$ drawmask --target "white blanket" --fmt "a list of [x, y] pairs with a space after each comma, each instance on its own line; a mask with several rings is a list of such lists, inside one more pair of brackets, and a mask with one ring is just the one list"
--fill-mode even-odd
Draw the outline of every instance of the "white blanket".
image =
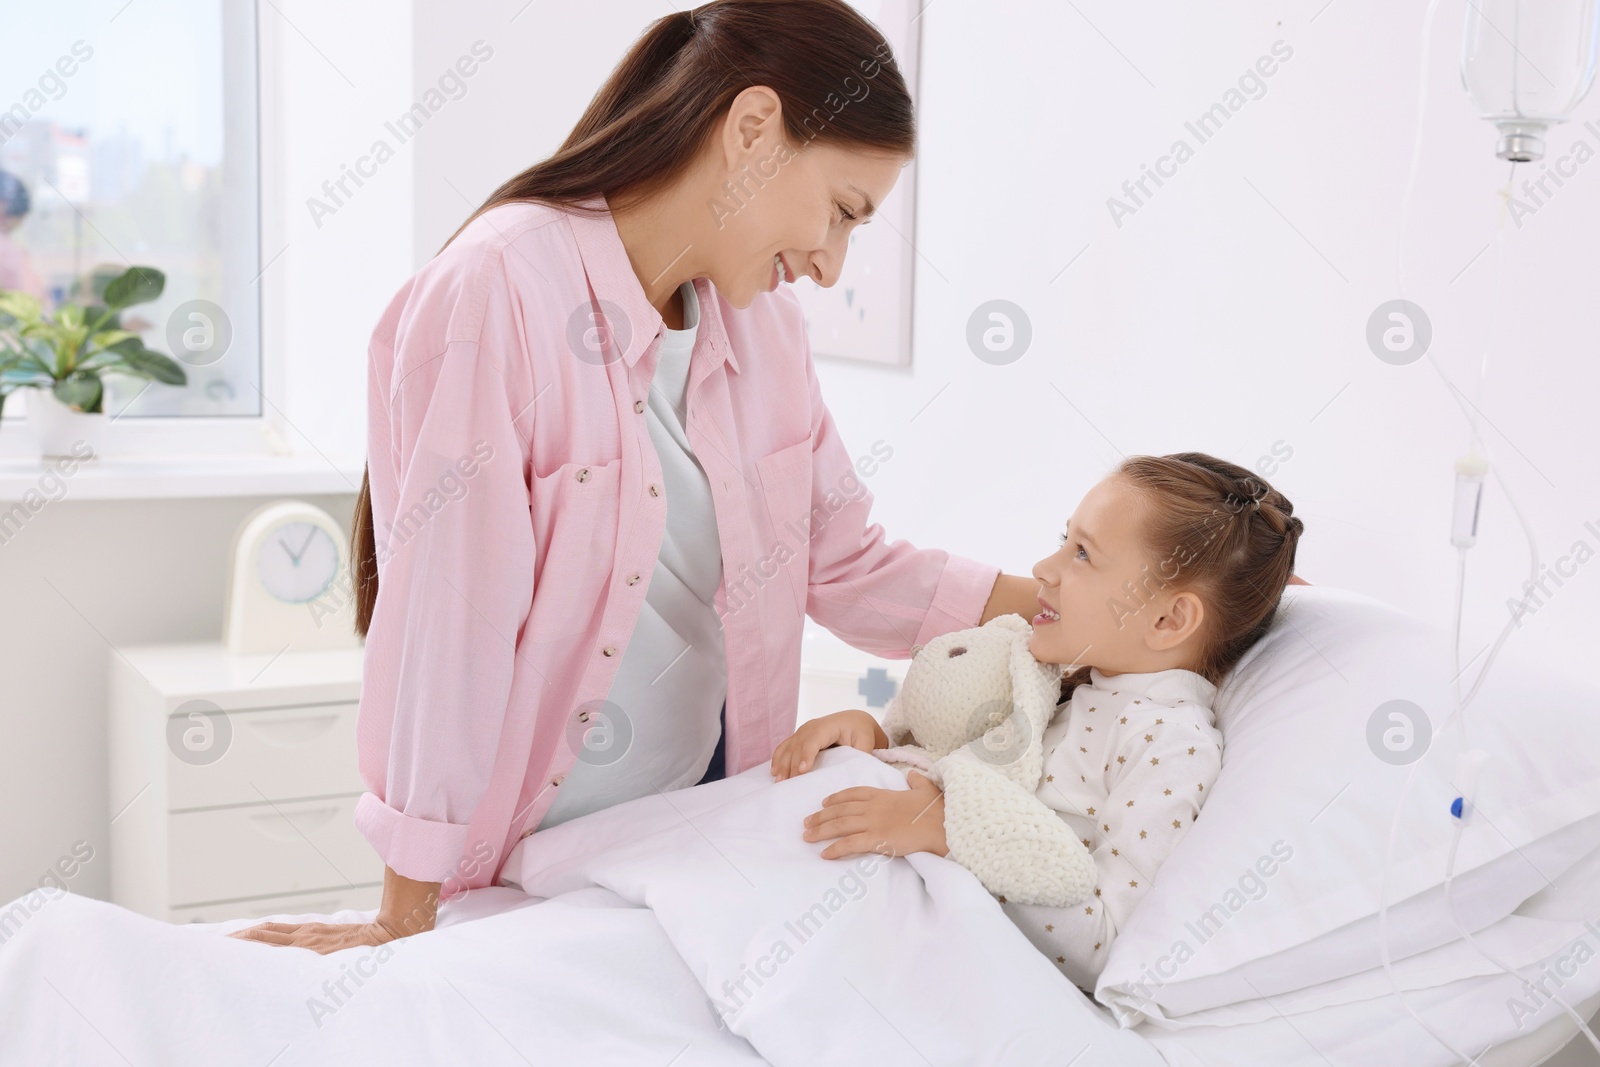
[[[0, 1064], [271, 1064], [567, 1063], [708, 1065], [901, 1063], [1163, 1067], [1165, 1061], [1139, 1033], [1124, 1031], [1040, 956], [971, 873], [932, 854], [823, 860], [824, 842], [804, 842], [800, 822], [830, 794], [854, 785], [906, 788], [901, 772], [854, 749], [830, 749], [807, 774], [774, 784], [764, 764], [724, 781], [637, 800], [552, 827], [519, 845], [505, 871], [532, 896], [504, 887], [476, 891], [444, 904], [436, 930], [386, 946], [323, 955], [218, 936], [257, 920], [181, 927], [155, 921], [89, 898], [36, 891], [2, 909], [0, 954]], [[371, 911], [275, 918], [358, 921]]]

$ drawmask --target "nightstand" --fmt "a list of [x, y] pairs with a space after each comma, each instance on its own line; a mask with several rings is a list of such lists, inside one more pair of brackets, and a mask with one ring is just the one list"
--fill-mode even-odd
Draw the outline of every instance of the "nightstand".
[[358, 773], [355, 734], [363, 652], [362, 648], [259, 655], [233, 655], [219, 641], [123, 648], [110, 653], [108, 746], [112, 902], [171, 922], [212, 921], [286, 913], [376, 908], [381, 900], [384, 864], [353, 824], [354, 807], [364, 789]]

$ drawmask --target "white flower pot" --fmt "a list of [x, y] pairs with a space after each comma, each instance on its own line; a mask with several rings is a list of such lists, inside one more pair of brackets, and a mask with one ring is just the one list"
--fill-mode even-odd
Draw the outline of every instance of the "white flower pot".
[[60, 402], [49, 389], [34, 388], [29, 391], [27, 402], [27, 418], [29, 425], [36, 428], [41, 458], [48, 459], [65, 456], [81, 460], [89, 458], [84, 443], [95, 457], [100, 454], [109, 420], [106, 412], [88, 413], [78, 411]]

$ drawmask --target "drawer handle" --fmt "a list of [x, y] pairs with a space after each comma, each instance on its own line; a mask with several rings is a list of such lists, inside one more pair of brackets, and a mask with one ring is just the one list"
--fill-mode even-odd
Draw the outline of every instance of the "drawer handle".
[[269, 743], [282, 747], [300, 746], [308, 743], [328, 732], [339, 717], [335, 712], [258, 721], [250, 717], [244, 717], [246, 722]]
[[302, 836], [321, 828], [337, 815], [340, 809], [338, 804], [319, 808], [303, 809], [282, 813], [276, 812], [252, 814], [250, 818], [257, 831], [267, 837], [282, 841], [303, 841]]

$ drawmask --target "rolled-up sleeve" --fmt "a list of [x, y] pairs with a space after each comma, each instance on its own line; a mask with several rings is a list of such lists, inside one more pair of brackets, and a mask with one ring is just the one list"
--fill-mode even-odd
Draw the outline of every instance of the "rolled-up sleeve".
[[519, 641], [532, 599], [535, 556], [524, 445], [518, 432], [507, 368], [525, 365], [525, 354], [494, 350], [458, 317], [482, 313], [482, 293], [437, 295], [403, 318], [389, 367], [374, 371], [370, 383], [369, 475], [379, 580], [364, 656], [364, 679], [358, 723], [358, 764], [365, 789], [354, 814], [358, 828], [390, 868], [407, 878], [446, 882], [465, 851], [472, 817], [491, 779], [511, 696]]
[[[812, 417], [813, 495], [819, 500], [832, 494], [828, 504], [832, 517], [811, 540], [806, 614], [856, 648], [887, 658], [908, 658], [913, 647], [944, 633], [978, 625], [1001, 568], [939, 549], [919, 548], [905, 540], [888, 541], [883, 527], [870, 521], [871, 493], [865, 488], [823, 398], [809, 351], [807, 366]], [[860, 484], [860, 494], [849, 494], [848, 487]]]

